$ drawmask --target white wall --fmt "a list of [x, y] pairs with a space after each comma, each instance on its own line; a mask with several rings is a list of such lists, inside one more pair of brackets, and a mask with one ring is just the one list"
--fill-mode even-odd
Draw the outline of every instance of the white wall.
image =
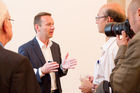
[[107, 3], [114, 3], [114, 2], [119, 4], [125, 9], [126, 4], [124, 3], [128, 0], [107, 0]]
[[132, 0], [127, 0], [126, 5], [126, 16], [127, 14], [127, 10], [129, 5], [131, 1]]
[[100, 6], [106, 3], [106, 0], [4, 0], [6, 3], [9, 9], [11, 16], [15, 21], [13, 25], [13, 37], [12, 41], [7, 44], [6, 47], [7, 48], [16, 52], [17, 52], [19, 46], [24, 43], [30, 40], [35, 36], [35, 32], [33, 26], [33, 19], [36, 14], [41, 11], [46, 11], [52, 13], [53, 15], [52, 17], [54, 18], [55, 24], [56, 29], [55, 30], [54, 37], [51, 39], [59, 43], [61, 47], [62, 57], [63, 58], [68, 51], [70, 55], [69, 58], [75, 58], [78, 60], [78, 64], [75, 70], [69, 70], [69, 74], [61, 79], [62, 85], [63, 93], [80, 93], [79, 89], [78, 88], [80, 85], [79, 77], [84, 74], [88, 74], [92, 75], [94, 70], [94, 64], [99, 57], [100, 55], [100, 48], [102, 44], [103, 44], [105, 40], [104, 35], [98, 33], [98, 31], [97, 27], [95, 23], [95, 17]]

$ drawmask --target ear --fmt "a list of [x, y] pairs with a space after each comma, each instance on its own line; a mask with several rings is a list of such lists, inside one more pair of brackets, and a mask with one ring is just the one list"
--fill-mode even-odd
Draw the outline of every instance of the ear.
[[40, 32], [40, 26], [37, 24], [35, 24], [35, 28], [37, 32]]
[[140, 20], [140, 8], [138, 8], [137, 12], [138, 20]]
[[6, 33], [7, 33], [8, 29], [8, 20], [4, 20], [3, 25], [3, 32]]
[[107, 22], [113, 22], [114, 21], [109, 15], [107, 18]]

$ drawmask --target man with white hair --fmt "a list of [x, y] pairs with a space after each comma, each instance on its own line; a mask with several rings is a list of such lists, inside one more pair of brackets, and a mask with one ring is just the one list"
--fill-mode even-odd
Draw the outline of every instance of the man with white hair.
[[5, 4], [0, 0], [0, 93], [40, 93], [40, 89], [34, 73], [31, 65], [29, 61], [26, 57], [23, 56], [6, 49], [4, 49], [4, 46], [11, 40], [12, 36], [12, 26], [10, 21], [11, 21], [9, 13], [7, 8]]

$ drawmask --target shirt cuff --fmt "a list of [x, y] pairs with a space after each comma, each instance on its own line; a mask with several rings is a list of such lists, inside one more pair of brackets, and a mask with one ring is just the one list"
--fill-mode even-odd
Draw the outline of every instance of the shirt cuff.
[[46, 75], [41, 72], [41, 68], [38, 69], [39, 71], [40, 78], [44, 76], [44, 75]]
[[36, 75], [37, 72], [37, 69], [36, 68], [33, 69]]
[[66, 73], [67, 70], [64, 69], [61, 63], [60, 68], [63, 72], [64, 73]]

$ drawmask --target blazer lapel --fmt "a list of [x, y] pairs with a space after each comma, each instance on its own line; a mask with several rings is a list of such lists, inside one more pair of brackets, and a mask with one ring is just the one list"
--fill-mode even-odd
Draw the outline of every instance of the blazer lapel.
[[40, 60], [42, 64], [45, 64], [46, 62], [41, 50], [39, 45], [35, 37], [33, 40], [33, 47], [36, 54]]

